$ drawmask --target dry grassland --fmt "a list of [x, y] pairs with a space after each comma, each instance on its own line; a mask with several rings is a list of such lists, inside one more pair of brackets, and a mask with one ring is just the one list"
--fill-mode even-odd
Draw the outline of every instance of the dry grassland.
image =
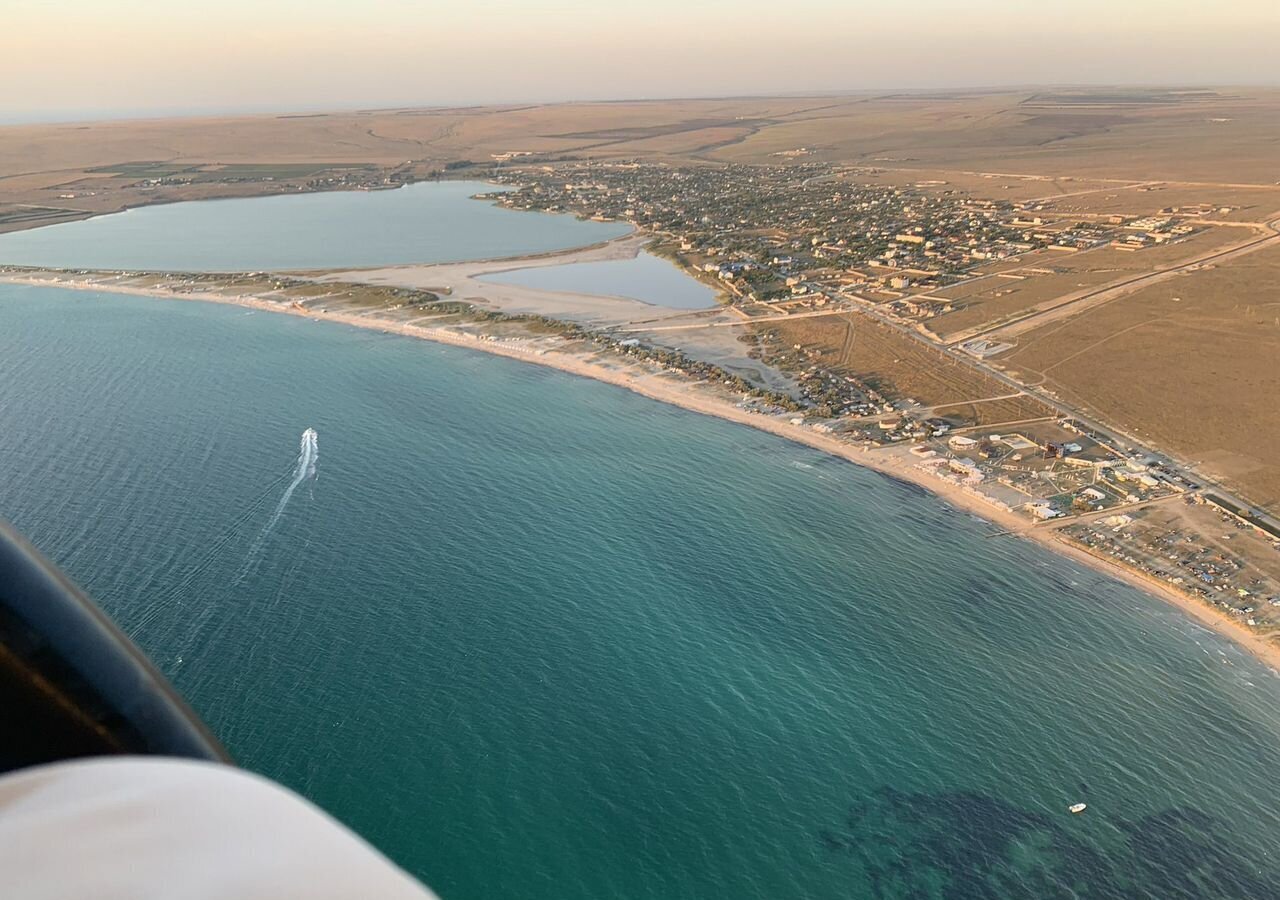
[[955, 301], [955, 310], [930, 320], [929, 329], [949, 341], [971, 330], [991, 327], [1032, 311], [1053, 306], [1055, 300], [1086, 290], [1190, 261], [1251, 237], [1250, 233], [1237, 228], [1211, 227], [1184, 239], [1137, 251], [1126, 251], [1105, 247], [1073, 254], [1061, 253], [1038, 257], [1028, 268], [1014, 273], [1025, 276], [1019, 279], [996, 276], [962, 284], [938, 291], [936, 295]]
[[986, 94], [885, 95], [852, 102], [821, 117], [800, 118], [763, 130], [712, 155], [718, 158], [754, 163], [779, 150], [794, 147], [817, 148], [817, 156], [830, 162], [872, 164], [888, 167], [1108, 179], [1219, 182], [1271, 185], [1280, 180], [1275, 145], [1280, 119], [1276, 114], [1276, 91], [1261, 89], [1176, 98], [1160, 90], [1136, 91], [1124, 102], [1087, 102], [1078, 97], [1006, 92]]
[[[1274, 188], [1280, 177], [1275, 148], [1280, 135], [1280, 91], [1259, 89], [1190, 97], [1137, 89], [1120, 101], [1046, 92], [872, 94], [844, 97], [756, 98], [425, 109], [398, 109], [298, 116], [254, 116], [6, 126], [0, 129], [0, 203], [68, 207], [68, 215], [109, 211], [140, 203], [285, 190], [288, 179], [270, 185], [204, 185], [143, 192], [134, 177], [103, 177], [92, 169], [124, 163], [280, 165], [364, 165], [424, 173], [459, 160], [489, 163], [493, 155], [516, 151], [598, 158], [644, 158], [780, 163], [779, 153], [807, 146], [813, 153], [797, 159], [876, 167], [887, 184], [939, 180], [975, 196], [1024, 200], [1077, 194], [1080, 210], [1108, 211], [1105, 195], [1078, 194], [1116, 183], [1159, 180], [1244, 183]], [[1269, 204], [1269, 193], [1234, 195], [1218, 188], [1204, 195], [1191, 188], [1184, 201], [1247, 206], [1241, 217], [1259, 215]], [[1137, 196], [1132, 210], [1123, 190], [1115, 202], [1136, 213], [1183, 202], [1183, 188]], [[97, 196], [65, 201], [58, 194], [87, 192], [86, 178], [96, 178]]]
[[1280, 246], [1234, 259], [1227, 265], [1188, 273], [1021, 335], [1017, 349], [1000, 360], [1007, 369], [1041, 382], [1071, 403], [1079, 405], [1143, 438], [1201, 463], [1204, 473], [1222, 480], [1253, 501], [1274, 511], [1280, 509], [1280, 468], [1275, 453], [1280, 434]]
[[[1189, 208], [1203, 203], [1213, 208], [1203, 215], [1206, 220], [1229, 222], [1266, 222], [1280, 216], [1280, 186], [1245, 187], [1236, 185], [1196, 185], [1163, 183], [1144, 187], [1129, 187], [1061, 198], [1047, 203], [1048, 210], [1065, 218], [1072, 216], [1153, 215], [1166, 208]], [[1224, 171], [1222, 177], [1231, 178], [1231, 171]]]
[[767, 328], [778, 332], [781, 344], [788, 348], [797, 344], [817, 352], [816, 364], [851, 375], [873, 386], [892, 399], [913, 399], [926, 406], [949, 405], [1009, 394], [1009, 389], [997, 381], [911, 338], [859, 313], [769, 322]]
[[991, 427], [998, 425], [1039, 419], [1052, 418], [1057, 414], [1052, 409], [1033, 397], [1026, 395], [1014, 397], [1007, 397], [981, 402], [937, 407], [933, 410], [936, 415], [962, 419], [976, 426]]
[[1020, 203], [1041, 200], [1048, 202], [1064, 202], [1065, 198], [1085, 192], [1114, 191], [1125, 188], [1131, 183], [1126, 180], [1122, 181], [1046, 176], [1022, 176], [987, 174], [935, 168], [908, 168], [868, 166], [841, 173], [841, 180], [860, 185], [888, 185], [912, 188], [928, 196], [951, 195], [983, 200], [1003, 200]]

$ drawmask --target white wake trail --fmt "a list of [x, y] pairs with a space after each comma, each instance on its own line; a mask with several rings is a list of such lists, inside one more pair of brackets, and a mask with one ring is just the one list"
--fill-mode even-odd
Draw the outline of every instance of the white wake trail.
[[262, 538], [271, 530], [279, 519], [296, 489], [306, 480], [315, 478], [318, 458], [318, 435], [314, 429], [308, 428], [302, 434], [299, 453], [292, 481], [286, 489], [263, 532]]
[[318, 447], [318, 434], [313, 428], [308, 428], [302, 433], [299, 452], [292, 479], [286, 488], [269, 520], [253, 543], [237, 581], [250, 571], [266, 539], [270, 534], [281, 517], [295, 491], [306, 481], [313, 480], [317, 477]]

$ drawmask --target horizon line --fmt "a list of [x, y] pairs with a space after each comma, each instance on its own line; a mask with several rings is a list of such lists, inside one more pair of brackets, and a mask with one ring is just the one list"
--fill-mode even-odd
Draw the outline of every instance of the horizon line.
[[222, 118], [280, 118], [329, 115], [373, 115], [405, 111], [491, 109], [507, 107], [539, 107], [703, 101], [775, 100], [792, 98], [890, 96], [906, 94], [942, 94], [947, 95], [1012, 93], [1034, 90], [1075, 88], [1091, 90], [1118, 88], [1162, 89], [1172, 91], [1204, 91], [1246, 89], [1280, 90], [1280, 82], [1190, 83], [1164, 82], [1098, 81], [1094, 82], [1028, 82], [1024, 83], [833, 89], [696, 95], [663, 95], [605, 98], [536, 99], [445, 103], [438, 102], [374, 103], [332, 107], [311, 104], [271, 106], [226, 105], [186, 109], [171, 107], [148, 107], [132, 109], [59, 110], [47, 112], [12, 113], [0, 109], [0, 127], [43, 125], [81, 125], [130, 122]]

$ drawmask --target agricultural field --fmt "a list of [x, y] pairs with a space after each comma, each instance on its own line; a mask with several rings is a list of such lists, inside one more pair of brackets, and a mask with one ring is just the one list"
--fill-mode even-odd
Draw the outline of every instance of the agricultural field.
[[307, 178], [329, 171], [343, 171], [364, 167], [347, 163], [310, 162], [306, 163], [244, 163], [187, 165], [158, 162], [130, 162], [87, 169], [87, 173], [115, 176], [126, 179], [146, 180], [173, 179], [195, 182], [210, 182], [228, 180], [265, 180]]
[[27, 205], [0, 205], [0, 231], [13, 230], [47, 224], [64, 220], [68, 217], [68, 210], [62, 208]]

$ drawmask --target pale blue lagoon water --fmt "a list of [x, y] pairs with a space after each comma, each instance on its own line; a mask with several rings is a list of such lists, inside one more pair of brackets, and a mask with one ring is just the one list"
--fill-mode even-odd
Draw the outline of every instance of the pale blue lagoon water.
[[480, 280], [557, 291], [565, 291], [591, 295], [629, 298], [657, 306], [694, 310], [710, 308], [716, 306], [716, 291], [710, 287], [684, 273], [669, 261], [642, 251], [634, 259], [576, 263], [550, 266], [516, 269], [484, 276]]
[[519, 212], [471, 199], [472, 195], [499, 189], [480, 182], [448, 181], [417, 184], [395, 190], [329, 192], [179, 203], [143, 207], [108, 216], [0, 235], [0, 263], [49, 267], [185, 271], [239, 271], [378, 266], [415, 263], [434, 263], [529, 254], [579, 247], [625, 234], [631, 229], [625, 224], [578, 220], [571, 216]]
[[[608, 386], [500, 358], [345, 327], [190, 302], [0, 286], [0, 510], [84, 585], [179, 685], [240, 761], [315, 798], [451, 900], [474, 898], [1148, 898], [1280, 896], [1280, 684], [1265, 668], [1154, 599], [975, 521], [920, 491], [765, 434], [656, 403]], [[273, 530], [266, 529], [290, 482], [304, 428], [318, 430], [317, 477], [294, 490]], [[1083, 817], [1065, 812], [1078, 799], [1091, 804]]]

